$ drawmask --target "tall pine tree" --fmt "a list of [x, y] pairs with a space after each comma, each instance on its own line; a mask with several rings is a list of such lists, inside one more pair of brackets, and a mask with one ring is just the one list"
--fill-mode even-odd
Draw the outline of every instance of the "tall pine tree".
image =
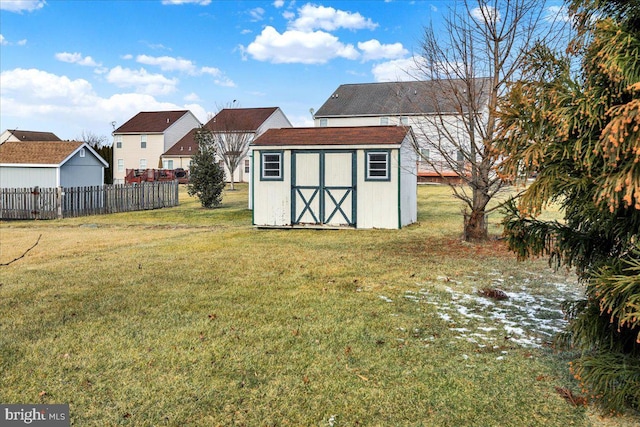
[[[557, 266], [573, 267], [586, 287], [586, 299], [566, 305], [570, 323], [563, 341], [582, 351], [572, 365], [572, 372], [595, 399], [608, 409], [640, 408], [640, 52], [640, 1], [573, 0], [569, 5], [577, 26], [577, 35], [567, 56], [558, 55], [540, 44], [532, 52], [522, 79], [514, 84], [501, 106], [503, 139], [500, 148], [504, 158], [500, 173], [514, 180], [536, 176], [535, 181], [527, 187], [522, 196], [508, 204], [504, 226], [509, 245], [520, 257], [547, 256]], [[542, 221], [536, 216], [548, 203], [559, 203], [565, 221]], [[572, 72], [571, 65], [575, 58], [582, 59], [579, 73]]]

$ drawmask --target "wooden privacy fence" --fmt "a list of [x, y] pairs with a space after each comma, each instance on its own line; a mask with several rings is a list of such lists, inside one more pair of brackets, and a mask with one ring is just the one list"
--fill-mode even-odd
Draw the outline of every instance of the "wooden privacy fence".
[[51, 219], [154, 209], [176, 206], [179, 204], [178, 195], [178, 180], [165, 182], [143, 182], [139, 184], [110, 185], [82, 187], [35, 188], [19, 188], [13, 189], [0, 188], [0, 219]]

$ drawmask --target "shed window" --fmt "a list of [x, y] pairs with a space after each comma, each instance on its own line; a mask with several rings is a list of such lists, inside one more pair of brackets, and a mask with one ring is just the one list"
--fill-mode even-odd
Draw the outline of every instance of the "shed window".
[[282, 165], [282, 159], [283, 155], [282, 152], [263, 152], [261, 155], [261, 180], [283, 180]]
[[79, 157], [84, 158], [86, 154], [85, 149], [83, 148], [81, 148], [79, 152]]
[[390, 172], [389, 151], [366, 151], [366, 180], [390, 181]]

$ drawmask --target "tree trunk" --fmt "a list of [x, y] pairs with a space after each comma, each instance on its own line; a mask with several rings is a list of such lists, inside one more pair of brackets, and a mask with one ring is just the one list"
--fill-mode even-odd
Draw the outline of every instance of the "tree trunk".
[[465, 213], [464, 218], [464, 237], [465, 241], [485, 241], [488, 237], [488, 232], [484, 209], [480, 209], [478, 210], [474, 210], [469, 214]]

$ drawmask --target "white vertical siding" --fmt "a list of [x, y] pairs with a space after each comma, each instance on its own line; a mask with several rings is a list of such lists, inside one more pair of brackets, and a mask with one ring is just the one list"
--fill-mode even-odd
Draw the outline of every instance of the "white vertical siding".
[[389, 181], [369, 181], [365, 180], [365, 173], [366, 161], [365, 150], [358, 150], [357, 157], [357, 175], [358, 179], [357, 190], [357, 228], [373, 228], [394, 229], [398, 228], [398, 149], [392, 149], [390, 155], [391, 169]]
[[283, 180], [279, 181], [264, 181], [260, 180], [260, 150], [253, 150], [254, 162], [254, 173], [252, 193], [253, 205], [254, 224], [262, 226], [286, 226], [291, 225], [291, 155], [290, 151], [285, 151], [283, 157]]

